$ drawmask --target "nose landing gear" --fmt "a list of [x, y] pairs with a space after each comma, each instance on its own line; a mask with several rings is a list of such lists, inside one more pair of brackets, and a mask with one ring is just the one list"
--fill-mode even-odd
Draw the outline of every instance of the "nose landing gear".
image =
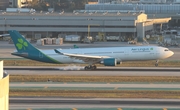
[[156, 60], [155, 66], [158, 67], [158, 64], [159, 60]]
[[88, 65], [90, 66], [85, 66], [84, 69], [87, 70], [96, 70], [97, 69], [96, 65]]

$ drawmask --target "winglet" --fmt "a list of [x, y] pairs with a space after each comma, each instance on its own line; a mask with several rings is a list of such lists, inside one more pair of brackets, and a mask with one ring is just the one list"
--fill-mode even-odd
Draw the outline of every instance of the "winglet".
[[74, 48], [80, 48], [76, 45], [74, 45]]
[[65, 55], [56, 49], [54, 49], [55, 52], [59, 54], [63, 55]]

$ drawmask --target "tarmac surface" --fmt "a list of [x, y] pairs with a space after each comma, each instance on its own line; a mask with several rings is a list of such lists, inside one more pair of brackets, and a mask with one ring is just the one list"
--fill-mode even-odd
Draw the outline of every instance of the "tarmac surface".
[[30, 88], [34, 87], [35, 88], [41, 88], [39, 87], [46, 88], [51, 87], [62, 88], [66, 88], [64, 87], [69, 88], [100, 88], [98, 89], [105, 88], [103, 89], [108, 88], [112, 88], [116, 89], [121, 88], [125, 88], [134, 89], [139, 88], [143, 89], [142, 88], [146, 89], [151, 88], [157, 88], [172, 89], [177, 88], [175, 89], [180, 89], [180, 84], [123, 84], [119, 83], [115, 84], [107, 83], [107, 84], [91, 83], [76, 83], [72, 84], [68, 83], [52, 83], [54, 82], [46, 83], [26, 83], [22, 82], [24, 83], [10, 83], [10, 89], [11, 87], [18, 88]]
[[[51, 108], [71, 108], [73, 110], [72, 108], [108, 108], [114, 107], [118, 110], [117, 108], [180, 108], [180, 100], [174, 99], [115, 99], [97, 98], [66, 98], [56, 97], [50, 98], [51, 97], [44, 98], [46, 97], [42, 98], [38, 97], [39, 98], [33, 97], [11, 97], [10, 100], [10, 109], [19, 109], [26, 108], [26, 109], [27, 110], [27, 108], [46, 108], [46, 109]], [[80, 109], [82, 110], [84, 109]]]
[[70, 66], [66, 67], [55, 67], [57, 68], [51, 67], [36, 67], [38, 66], [22, 67], [21, 66], [15, 67], [11, 66], [9, 67], [5, 67], [4, 69], [8, 74], [13, 75], [72, 75], [76, 76], [80, 75], [89, 76], [180, 76], [180, 68], [175, 68], [151, 67], [97, 67], [101, 70], [93, 71], [82, 71], [80, 70], [84, 68], [82, 67], [76, 66], [78, 67], [73, 66], [72, 69]]

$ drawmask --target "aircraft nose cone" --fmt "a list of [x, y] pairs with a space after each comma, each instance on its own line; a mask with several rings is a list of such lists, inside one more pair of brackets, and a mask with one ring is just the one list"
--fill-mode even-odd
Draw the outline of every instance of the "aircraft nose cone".
[[171, 51], [171, 56], [175, 54], [173, 53], [175, 52]]

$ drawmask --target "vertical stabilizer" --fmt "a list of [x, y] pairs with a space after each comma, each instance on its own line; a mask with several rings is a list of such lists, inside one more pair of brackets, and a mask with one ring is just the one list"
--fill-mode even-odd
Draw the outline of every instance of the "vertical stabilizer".
[[17, 50], [17, 52], [11, 53], [14, 55], [26, 58], [33, 60], [38, 61], [49, 63], [60, 63], [60, 62], [52, 58], [46, 54], [43, 53], [43, 52], [36, 48], [30, 43], [18, 32], [14, 30], [10, 30], [9, 33]]
[[10, 30], [9, 33], [11, 37], [11, 39], [12, 39], [15, 46], [18, 52], [21, 53], [25, 52], [28, 53], [34, 51], [34, 52], [38, 50], [28, 42], [20, 33], [14, 30]]

